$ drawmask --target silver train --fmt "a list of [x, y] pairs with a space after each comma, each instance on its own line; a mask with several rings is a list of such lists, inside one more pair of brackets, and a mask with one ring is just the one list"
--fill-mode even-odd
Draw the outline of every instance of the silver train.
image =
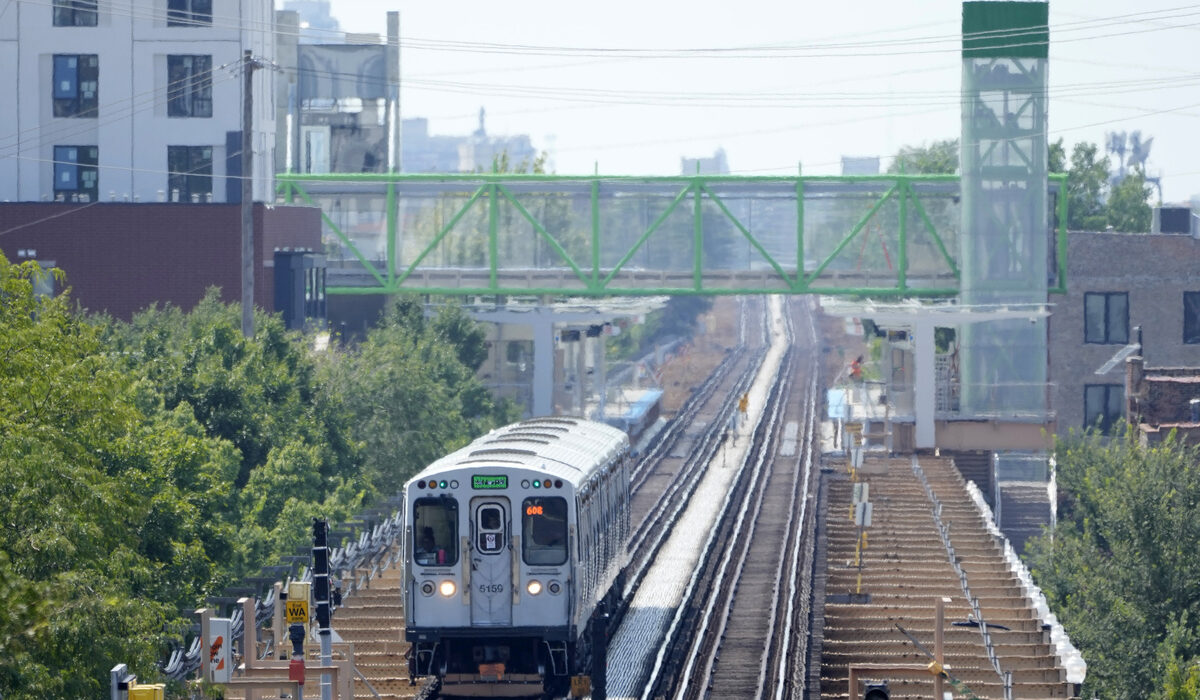
[[437, 461], [406, 482], [405, 580], [406, 640], [411, 643], [408, 662], [411, 677], [439, 676], [444, 695], [517, 697], [564, 690], [572, 676], [585, 674], [590, 653], [588, 624], [597, 606], [613, 602], [627, 558], [630, 464], [629, 441], [624, 432], [606, 425], [568, 417], [532, 419], [498, 429]]

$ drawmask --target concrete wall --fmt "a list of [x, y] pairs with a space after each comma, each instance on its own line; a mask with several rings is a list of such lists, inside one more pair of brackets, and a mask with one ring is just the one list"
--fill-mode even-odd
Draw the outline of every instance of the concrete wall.
[[[165, 0], [122, 5], [100, 2], [96, 27], [54, 27], [52, 3], [12, 3], [0, 23], [0, 65], [6, 67], [0, 80], [0, 103], [17, 107], [0, 111], [0, 201], [40, 201], [53, 198], [53, 150], [55, 145], [98, 146], [100, 200], [132, 198], [149, 203], [168, 193], [167, 145], [213, 146], [213, 201], [225, 201], [225, 132], [241, 130], [241, 74], [228, 68], [240, 62], [244, 48], [269, 61], [274, 57], [273, 7], [268, 0], [213, 0], [213, 24], [200, 27], [167, 27]], [[54, 54], [95, 54], [99, 56], [98, 115], [94, 118], [54, 118], [51, 92]], [[167, 57], [170, 53], [212, 55], [213, 113], [211, 118], [168, 118], [167, 113]], [[254, 96], [255, 200], [273, 200], [274, 102], [271, 71], [256, 73]]]
[[1050, 382], [1058, 435], [1064, 435], [1073, 428], [1077, 433], [1084, 425], [1084, 387], [1088, 384], [1124, 384], [1124, 367], [1120, 364], [1103, 377], [1094, 373], [1125, 345], [1085, 343], [1084, 294], [1090, 292], [1128, 292], [1130, 342], [1136, 342], [1133, 326], [1143, 327], [1143, 354], [1147, 366], [1200, 367], [1200, 345], [1183, 345], [1183, 291], [1200, 291], [1200, 240], [1178, 235], [1073, 232], [1069, 233], [1067, 295], [1051, 295], [1052, 314], [1049, 320]]
[[[220, 287], [225, 302], [241, 301], [241, 238], [239, 205], [145, 204], [98, 204], [16, 203], [0, 205], [0, 231], [9, 231], [0, 241], [0, 254], [15, 263], [21, 250], [36, 250], [37, 260], [51, 261], [66, 273], [66, 285], [71, 288], [71, 298], [90, 311], [103, 311], [123, 319], [152, 304], [171, 304], [190, 310], [211, 285]], [[273, 250], [279, 247], [320, 249], [320, 211], [307, 207], [269, 207], [259, 204], [254, 207], [255, 235], [255, 304], [264, 309], [273, 310]]]

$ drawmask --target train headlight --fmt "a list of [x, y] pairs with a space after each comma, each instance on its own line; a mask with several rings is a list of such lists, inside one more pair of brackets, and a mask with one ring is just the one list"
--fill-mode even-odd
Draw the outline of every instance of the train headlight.
[[446, 580], [440, 583], [439, 590], [444, 597], [450, 597], [454, 595], [456, 591], [456, 585], [454, 581]]
[[536, 580], [530, 580], [527, 584], [527, 592], [531, 595], [536, 596], [542, 592], [543, 587], [540, 581]]
[[432, 596], [435, 591], [435, 584], [431, 581], [426, 581], [422, 583], [421, 588], [421, 593], [425, 596]]
[[557, 595], [561, 593], [562, 589], [562, 585], [557, 581], [552, 580], [547, 584], [547, 589], [551, 595]]

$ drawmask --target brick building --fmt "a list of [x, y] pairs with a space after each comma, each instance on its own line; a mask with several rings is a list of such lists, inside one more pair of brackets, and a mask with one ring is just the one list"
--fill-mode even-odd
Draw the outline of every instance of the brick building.
[[1183, 439], [1194, 444], [1200, 443], [1200, 416], [1195, 415], [1200, 408], [1200, 367], [1147, 368], [1142, 357], [1134, 355], [1126, 360], [1126, 398], [1125, 415], [1136, 425], [1142, 443], [1153, 444], [1161, 441], [1173, 430]]
[[[221, 287], [223, 300], [236, 303], [241, 297], [241, 231], [240, 204], [77, 203], [0, 203], [0, 251], [10, 262], [33, 258], [64, 270], [72, 299], [91, 312], [105, 312], [127, 321], [136, 311], [155, 303], [170, 303], [186, 310], [195, 305], [210, 286]], [[254, 204], [255, 279], [255, 305], [273, 311], [273, 251], [278, 248], [320, 249], [320, 213], [313, 207], [276, 207]]]
[[1137, 341], [1135, 328], [1141, 327], [1143, 342], [1141, 356], [1148, 367], [1200, 367], [1200, 276], [1200, 240], [1187, 235], [1075, 232], [1069, 233], [1067, 295], [1051, 297], [1052, 313], [1049, 322], [1049, 376], [1058, 435], [1076, 432], [1099, 421], [1106, 430], [1125, 414], [1125, 376], [1120, 362], [1102, 376], [1095, 373], [1125, 347]]

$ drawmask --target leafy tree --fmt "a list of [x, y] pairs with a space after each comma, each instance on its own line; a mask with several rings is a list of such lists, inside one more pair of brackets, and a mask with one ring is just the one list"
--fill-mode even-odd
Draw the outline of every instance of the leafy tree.
[[669, 298], [665, 307], [651, 312], [647, 316], [644, 324], [632, 326], [620, 335], [609, 337], [607, 341], [606, 354], [612, 358], [627, 359], [642, 355], [658, 344], [678, 338], [689, 338], [693, 335], [697, 320], [711, 309], [713, 303], [712, 298], [699, 296], [679, 296]]
[[1189, 663], [1183, 663], [1176, 659], [1172, 659], [1167, 665], [1164, 686], [1159, 696], [1164, 700], [1200, 700], [1200, 660], [1194, 660]]
[[490, 428], [515, 420], [518, 414], [509, 402], [496, 402], [475, 375], [475, 367], [464, 363], [479, 360], [484, 335], [458, 309], [445, 308], [431, 320], [425, 318], [418, 302], [413, 297], [400, 297], [387, 311], [380, 325], [368, 332], [367, 340], [341, 357], [333, 358], [323, 367], [325, 384], [339, 387], [351, 417], [351, 434], [365, 446], [365, 473], [381, 494], [393, 494], [409, 475]]
[[1110, 163], [1108, 157], [1098, 158], [1099, 149], [1096, 144], [1081, 142], [1074, 145], [1068, 170], [1068, 230], [1104, 230], [1106, 222], [1105, 203], [1106, 202]]
[[888, 168], [887, 173], [922, 174], [953, 174], [959, 170], [959, 139], [953, 138], [934, 142], [927, 146], [904, 146], [899, 151]]
[[1187, 687], [1186, 667], [1200, 656], [1200, 556], [1200, 522], [1193, 516], [1200, 501], [1200, 451], [1171, 439], [1152, 448], [1139, 445], [1132, 433], [1108, 441], [1093, 435], [1065, 440], [1056, 446], [1060, 506], [1058, 526], [1052, 536], [1037, 539], [1030, 550], [1033, 573], [1073, 640], [1090, 664], [1083, 696], [1098, 692], [1108, 699], [1145, 698], [1165, 688], [1172, 662], [1180, 669], [1172, 687]]
[[[382, 492], [394, 492], [403, 467], [427, 462], [513, 414], [508, 404], [496, 404], [473, 376], [474, 367], [485, 348], [482, 333], [455, 308], [427, 321], [416, 304], [398, 304], [379, 338], [366, 344], [367, 353], [311, 350], [311, 340], [285, 330], [277, 318], [259, 316], [255, 338], [241, 336], [239, 308], [221, 304], [214, 292], [188, 314], [176, 308], [150, 309], [127, 323], [73, 313], [67, 293], [53, 299], [34, 295], [31, 281], [42, 272], [35, 262], [12, 266], [0, 255], [0, 465], [0, 679], [0, 698], [99, 697], [113, 665], [123, 661], [142, 678], [151, 679], [171, 631], [185, 622], [176, 613], [305, 542], [311, 516], [346, 519]], [[362, 435], [372, 435], [375, 452], [364, 458]], [[373, 423], [376, 401], [384, 402], [383, 418]]]
[[1112, 188], [1107, 205], [1107, 224], [1120, 232], [1145, 233], [1150, 231], [1152, 220], [1152, 209], [1149, 203], [1152, 190], [1146, 183], [1144, 169], [1137, 167]]
[[0, 398], [0, 576], [0, 593], [6, 601], [0, 608], [0, 695], [7, 698], [98, 697], [113, 658], [124, 659], [132, 668], [149, 673], [157, 656], [162, 626], [172, 607], [139, 593], [152, 588], [161, 565], [141, 552], [139, 538], [147, 522], [146, 505], [130, 498], [124, 484], [108, 475], [107, 465], [126, 433], [137, 428], [140, 417], [130, 398], [128, 380], [102, 351], [97, 332], [70, 310], [68, 295], [52, 298], [34, 295], [31, 281], [42, 272], [34, 262], [12, 266], [0, 255]]
[[485, 332], [479, 324], [473, 321], [461, 307], [448, 305], [442, 307], [432, 320], [431, 329], [433, 333], [454, 347], [460, 363], [474, 371], [478, 371], [487, 359], [488, 351]]
[[1066, 154], [1063, 139], [1059, 138], [1057, 141], [1048, 144], [1048, 172], [1053, 173], [1063, 173], [1067, 172], [1066, 161]]

